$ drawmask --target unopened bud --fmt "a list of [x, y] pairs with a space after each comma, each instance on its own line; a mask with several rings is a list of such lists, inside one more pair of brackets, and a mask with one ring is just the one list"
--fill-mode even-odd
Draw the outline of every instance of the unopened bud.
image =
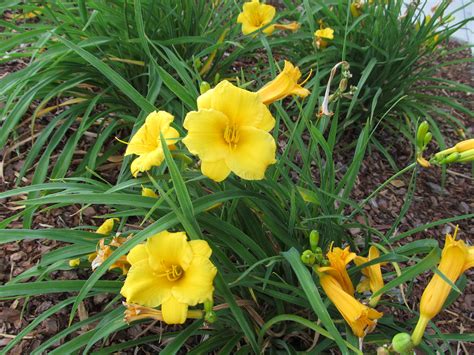
[[392, 340], [392, 346], [394, 350], [400, 354], [409, 354], [412, 350], [414, 346], [413, 341], [412, 343], [411, 336], [407, 333], [400, 333], [396, 335], [395, 335], [393, 339]]
[[427, 121], [423, 121], [418, 127], [416, 138], [416, 143], [417, 147], [421, 150], [424, 144], [425, 137], [429, 130], [429, 125]]
[[453, 152], [455, 153], [452, 153], [440, 161], [440, 164], [448, 164], [456, 162], [460, 159], [461, 154], [457, 152]]
[[318, 247], [320, 236], [318, 231], [316, 230], [312, 230], [309, 237], [310, 245], [312, 251], [316, 251], [317, 246]]
[[206, 81], [202, 81], [200, 85], [200, 93], [203, 94], [209, 90], [211, 89], [211, 85], [207, 82]]
[[301, 255], [301, 259], [303, 263], [310, 266], [314, 264], [316, 260], [316, 258], [312, 251], [310, 250], [305, 250]]
[[339, 86], [339, 90], [344, 93], [347, 88], [348, 80], [345, 78], [344, 78], [340, 81]]
[[461, 153], [460, 154], [458, 162], [467, 162], [474, 161], [474, 149]]
[[423, 142], [424, 146], [428, 145], [430, 141], [431, 141], [433, 136], [432, 136], [431, 132], [429, 132], [425, 134], [424, 140]]

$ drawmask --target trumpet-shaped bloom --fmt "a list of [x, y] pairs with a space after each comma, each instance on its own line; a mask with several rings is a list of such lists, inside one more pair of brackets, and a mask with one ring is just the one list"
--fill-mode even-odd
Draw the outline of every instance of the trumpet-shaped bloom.
[[185, 322], [188, 312], [188, 306], [193, 306], [212, 298], [214, 288], [213, 281], [217, 271], [209, 259], [212, 251], [206, 241], [200, 240], [187, 241], [186, 234], [182, 232], [174, 233], [164, 231], [148, 239], [146, 243], [138, 245], [131, 250], [127, 258], [131, 266], [124, 284], [120, 293], [125, 297], [128, 303], [133, 303], [147, 307], [157, 307], [161, 305], [161, 310], [164, 321], [169, 324], [181, 324]]
[[138, 154], [138, 158], [134, 159], [131, 165], [132, 176], [136, 177], [138, 173], [150, 170], [154, 166], [158, 166], [164, 161], [164, 154], [160, 134], [164, 137], [171, 150], [179, 137], [179, 132], [170, 125], [174, 118], [172, 115], [164, 111], [156, 111], [149, 114], [146, 119], [144, 124], [137, 131], [128, 144], [125, 155]]
[[296, 67], [290, 62], [285, 60], [284, 70], [274, 79], [261, 88], [257, 93], [259, 94], [263, 102], [268, 105], [269, 104], [282, 99], [290, 95], [297, 95], [304, 98], [310, 94], [310, 91], [302, 87], [298, 82], [301, 77], [301, 73], [298, 67]]
[[376, 319], [380, 318], [383, 314], [370, 307], [364, 305], [357, 300], [350, 294], [345, 291], [337, 280], [329, 274], [325, 273], [320, 273], [320, 283], [326, 294], [331, 301], [336, 307], [345, 320], [351, 328], [354, 334], [358, 337], [363, 337], [374, 329], [376, 325]]
[[276, 145], [273, 136], [268, 133], [275, 125], [275, 120], [265, 104], [263, 104], [259, 95], [237, 87], [226, 81], [222, 81], [213, 89], [209, 90], [200, 96], [197, 101], [198, 111], [188, 112], [183, 125], [189, 134], [182, 140], [191, 153], [199, 156], [201, 160], [201, 169], [203, 174], [218, 182], [224, 180], [231, 171], [243, 179], [250, 180], [259, 180], [264, 178], [267, 167], [275, 162]]
[[[242, 23], [242, 31], [245, 36], [256, 31], [272, 22], [275, 15], [276, 11], [275, 7], [266, 4], [262, 4], [257, 0], [252, 0], [252, 1], [244, 3], [243, 8], [243, 12], [240, 13], [237, 19], [237, 23]], [[275, 29], [273, 25], [271, 25], [262, 30], [264, 33], [269, 35], [273, 33], [274, 29]]]
[[[357, 292], [362, 292], [366, 291], [370, 289], [374, 293], [383, 287], [384, 283], [381, 270], [381, 264], [375, 264], [362, 269], [362, 272], [365, 277], [359, 284], [357, 287]], [[369, 247], [369, 253], [368, 257], [364, 257], [358, 256], [354, 259], [355, 264], [358, 266], [373, 260], [380, 256], [379, 250], [374, 246]], [[381, 296], [379, 295], [371, 300], [371, 305], [377, 304]]]
[[354, 287], [350, 278], [348, 274], [346, 266], [353, 260], [356, 258], [356, 254], [351, 252], [349, 247], [342, 249], [338, 247], [334, 248], [331, 247], [330, 251], [327, 253], [327, 257], [331, 266], [325, 267], [321, 267], [317, 270], [320, 272], [325, 272], [334, 277], [341, 286], [345, 292], [351, 295], [355, 294], [354, 293]]
[[[435, 317], [441, 310], [451, 290], [451, 286], [437, 274], [435, 274], [423, 292], [420, 303], [420, 317], [412, 336], [413, 342], [416, 346], [419, 344], [429, 320]], [[462, 273], [468, 269], [474, 266], [474, 246], [467, 247], [463, 240], [456, 240], [457, 228], [453, 236], [447, 235], [440, 262], [437, 269], [447, 277], [451, 282], [455, 283]]]

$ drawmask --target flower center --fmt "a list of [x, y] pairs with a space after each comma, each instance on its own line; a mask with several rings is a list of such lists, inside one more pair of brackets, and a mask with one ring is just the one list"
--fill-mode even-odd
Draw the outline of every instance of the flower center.
[[239, 141], [240, 135], [237, 125], [233, 124], [230, 124], [226, 126], [224, 133], [224, 140], [228, 143], [231, 148], [234, 148], [235, 146]]
[[180, 279], [184, 274], [184, 270], [178, 265], [171, 265], [171, 267], [166, 270], [166, 276], [169, 281], [176, 281]]

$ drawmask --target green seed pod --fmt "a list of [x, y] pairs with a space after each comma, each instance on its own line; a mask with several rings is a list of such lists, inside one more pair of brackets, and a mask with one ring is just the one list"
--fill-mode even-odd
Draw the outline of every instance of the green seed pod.
[[425, 135], [424, 139], [423, 146], [426, 147], [432, 139], [433, 136], [432, 136], [431, 132], [427, 132]]
[[301, 259], [304, 264], [311, 266], [315, 263], [316, 259], [316, 258], [312, 251], [310, 250], [305, 250], [301, 255]]
[[345, 78], [344, 78], [340, 81], [339, 86], [339, 90], [344, 93], [347, 88], [348, 80]]
[[320, 236], [318, 231], [316, 230], [312, 230], [309, 237], [310, 245], [312, 251], [316, 251], [317, 246], [318, 247]]
[[214, 323], [217, 319], [217, 315], [215, 311], [206, 312], [206, 313], [204, 317], [205, 322], [210, 323]]
[[429, 125], [427, 121], [423, 121], [419, 126], [417, 131], [416, 142], [417, 147], [421, 150], [423, 146], [425, 138], [425, 135], [428, 133], [429, 129]]
[[200, 85], [200, 93], [203, 94], [209, 90], [211, 89], [211, 87], [209, 83], [205, 81], [202, 81]]
[[409, 354], [412, 350], [414, 346], [413, 341], [412, 343], [411, 336], [407, 333], [399, 333], [393, 337], [392, 342], [392, 346], [394, 350], [398, 353], [403, 355], [405, 354]]

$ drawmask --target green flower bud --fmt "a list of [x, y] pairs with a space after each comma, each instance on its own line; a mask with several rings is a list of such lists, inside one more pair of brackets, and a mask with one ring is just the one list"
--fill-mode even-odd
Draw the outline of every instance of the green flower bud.
[[460, 159], [461, 155], [461, 154], [457, 152], [453, 152], [439, 161], [440, 164], [445, 164], [454, 163], [458, 161]]
[[467, 162], [474, 161], [474, 149], [460, 153], [460, 154], [458, 162]]
[[321, 265], [324, 266], [329, 266], [330, 264], [328, 260], [327, 259], [323, 259], [321, 262]]
[[424, 143], [424, 147], [426, 147], [432, 139], [433, 136], [432, 136], [431, 132], [427, 132], [429, 133], [425, 133], [427, 134], [425, 135], [423, 145]]
[[312, 251], [310, 250], [306, 250], [302, 253], [301, 258], [302, 262], [307, 265], [311, 265], [310, 266], [314, 264], [316, 260], [316, 258]]
[[319, 232], [316, 230], [312, 230], [309, 237], [310, 244], [311, 250], [315, 251], [318, 246], [320, 237]]
[[202, 81], [200, 85], [200, 93], [203, 94], [209, 90], [211, 89], [211, 87], [209, 83], [205, 81]]
[[414, 345], [411, 339], [411, 336], [407, 333], [400, 333], [396, 335], [395, 335], [392, 340], [392, 346], [394, 350], [398, 353], [403, 355], [412, 352]]
[[419, 126], [417, 132], [416, 140], [416, 144], [419, 150], [422, 150], [423, 148], [425, 137], [429, 130], [429, 125], [427, 121], [423, 121]]

